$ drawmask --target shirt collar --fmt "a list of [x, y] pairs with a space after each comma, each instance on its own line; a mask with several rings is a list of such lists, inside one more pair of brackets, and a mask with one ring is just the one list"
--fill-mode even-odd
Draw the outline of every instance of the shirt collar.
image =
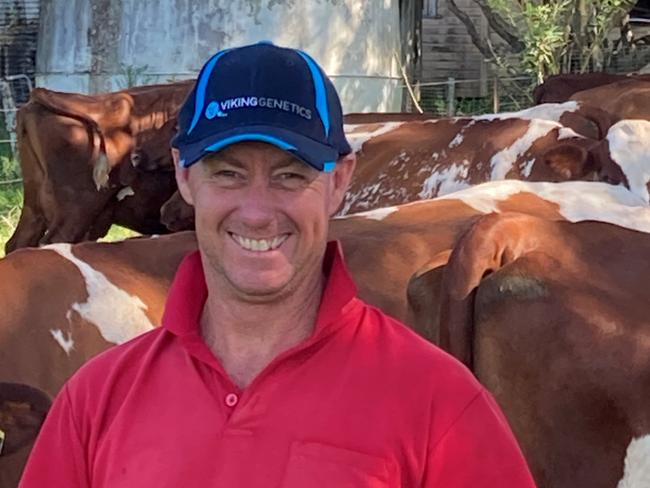
[[[178, 336], [195, 335], [199, 333], [199, 322], [207, 296], [207, 288], [199, 251], [195, 251], [184, 258], [177, 271], [168, 296], [162, 320], [163, 327]], [[320, 305], [315, 328], [312, 339], [318, 337], [335, 322], [355, 298], [357, 293], [356, 287], [344, 262], [342, 250], [339, 241], [330, 241], [327, 245], [323, 263], [323, 271], [326, 277], [326, 282]]]

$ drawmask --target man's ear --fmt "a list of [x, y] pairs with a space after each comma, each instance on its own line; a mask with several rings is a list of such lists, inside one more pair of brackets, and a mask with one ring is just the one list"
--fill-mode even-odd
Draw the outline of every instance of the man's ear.
[[353, 152], [340, 158], [336, 163], [331, 175], [331, 196], [329, 204], [329, 216], [334, 215], [342, 203], [344, 196], [349, 186], [356, 164], [356, 154]]
[[189, 168], [185, 168], [180, 165], [180, 153], [178, 149], [172, 147], [172, 156], [174, 163], [176, 181], [180, 193], [186, 203], [193, 206], [193, 200], [189, 184]]

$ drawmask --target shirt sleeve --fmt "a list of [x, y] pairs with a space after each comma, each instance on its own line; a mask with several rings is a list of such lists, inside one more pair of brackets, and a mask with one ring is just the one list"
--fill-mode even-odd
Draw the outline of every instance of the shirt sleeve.
[[462, 412], [446, 433], [432, 445], [425, 477], [424, 488], [473, 488], [477, 487], [490, 488], [535, 488], [535, 484], [525, 460], [505, 418], [490, 393], [483, 389]]
[[41, 488], [45, 486], [59, 486], [69, 488], [89, 488], [88, 474], [85, 449], [78, 430], [67, 386], [64, 386], [47, 415], [33, 448], [19, 484], [19, 488]]

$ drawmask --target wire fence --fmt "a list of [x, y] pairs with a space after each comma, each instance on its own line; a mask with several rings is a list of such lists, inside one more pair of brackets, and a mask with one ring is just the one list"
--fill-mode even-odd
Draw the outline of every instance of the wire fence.
[[[430, 112], [443, 117], [467, 116], [506, 111], [516, 111], [530, 106], [533, 102], [531, 94], [534, 86], [534, 79], [527, 76], [519, 77], [497, 77], [478, 79], [459, 80], [451, 77], [444, 81], [438, 82], [420, 83], [415, 90], [416, 96], [421, 107], [425, 112]], [[408, 111], [416, 110], [410, 96], [406, 104]]]
[[0, 78], [0, 187], [16, 185], [22, 182], [18, 161], [18, 157], [16, 145], [16, 117], [20, 102], [28, 99], [29, 93], [33, 87], [31, 79], [27, 75], [17, 74]]

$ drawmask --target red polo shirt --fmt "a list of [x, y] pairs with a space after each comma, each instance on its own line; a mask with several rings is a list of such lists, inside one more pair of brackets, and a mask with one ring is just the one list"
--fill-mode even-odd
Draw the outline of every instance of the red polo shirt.
[[109, 350], [88, 362], [63, 388], [45, 422], [19, 487], [114, 488], [229, 488], [476, 487], [534, 487], [533, 482], [519, 448], [494, 400], [461, 364], [396, 321], [356, 298], [356, 291], [336, 245], [329, 244], [324, 265], [327, 281], [313, 335], [307, 340], [276, 357], [244, 391], [235, 386], [200, 336], [198, 322], [207, 294], [198, 252], [187, 257], [180, 267], [170, 292], [162, 327]]

